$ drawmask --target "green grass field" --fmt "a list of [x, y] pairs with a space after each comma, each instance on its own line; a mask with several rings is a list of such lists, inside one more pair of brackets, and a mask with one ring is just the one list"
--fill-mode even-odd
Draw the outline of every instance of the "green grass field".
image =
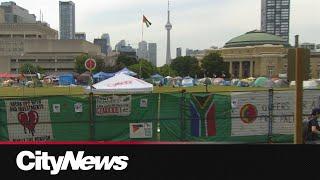
[[[29, 88], [23, 87], [25, 88], [19, 87], [0, 87], [0, 97], [4, 97], [25, 96], [35, 96], [58, 95], [83, 95], [85, 90], [81, 87], [47, 87]], [[208, 86], [208, 92], [226, 93], [242, 91], [263, 91], [268, 89], [266, 88], [244, 87], [222, 86]], [[187, 88], [179, 87], [175, 88], [171, 87], [154, 87], [154, 89], [153, 93], [161, 93], [180, 92], [184, 89], [188, 92], [206, 92], [206, 87], [204, 86], [194, 86], [196, 87], [191, 87]], [[294, 88], [282, 88], [280, 89], [274, 89], [277, 90], [294, 90]]]

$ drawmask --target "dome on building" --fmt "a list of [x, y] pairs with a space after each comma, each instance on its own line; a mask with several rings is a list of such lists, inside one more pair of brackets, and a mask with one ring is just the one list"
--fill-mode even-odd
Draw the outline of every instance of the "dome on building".
[[281, 45], [288, 46], [287, 42], [282, 37], [274, 35], [264, 32], [256, 30], [245, 33], [245, 34], [234, 38], [227, 42], [224, 47], [226, 48], [233, 47], [239, 47], [252, 46], [268, 44], [277, 45]]

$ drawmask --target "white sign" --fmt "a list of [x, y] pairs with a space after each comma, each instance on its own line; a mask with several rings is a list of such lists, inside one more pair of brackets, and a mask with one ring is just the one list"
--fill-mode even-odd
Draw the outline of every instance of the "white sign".
[[132, 99], [131, 95], [121, 96], [111, 95], [113, 96], [101, 97], [97, 97], [96, 102], [96, 115], [99, 116], [129, 116], [131, 113], [131, 107]]
[[[237, 102], [238, 106], [233, 106], [232, 115], [232, 128], [231, 135], [234, 136], [266, 135], [268, 134], [269, 124], [269, 99], [268, 92], [262, 92], [258, 93], [232, 93], [231, 98], [231, 102]], [[295, 99], [295, 94], [293, 91], [279, 92], [275, 91], [273, 99], [273, 111], [272, 134], [292, 135], [294, 133], [295, 119], [294, 121]], [[303, 113], [305, 116], [304, 118], [310, 114], [313, 108], [319, 107], [320, 103], [320, 91], [312, 90], [304, 90], [303, 107]]]
[[60, 105], [61, 104], [54, 104], [52, 105], [53, 107], [53, 112], [56, 113], [60, 113], [60, 108], [61, 110]]
[[233, 93], [231, 96], [231, 101], [233, 109], [231, 114], [232, 122], [232, 127], [231, 136], [241, 136], [264, 135], [268, 135], [268, 120], [264, 117], [268, 115], [267, 107], [268, 105], [267, 101], [268, 97], [267, 93]]
[[76, 112], [78, 113], [83, 112], [83, 108], [82, 103], [77, 103], [74, 105], [75, 111]]
[[141, 99], [140, 102], [140, 107], [144, 108], [148, 107], [148, 99]]
[[52, 130], [48, 100], [9, 100], [5, 101], [6, 107], [9, 139], [9, 141], [43, 141], [52, 140], [53, 138]]
[[130, 138], [134, 139], [135, 138], [152, 138], [153, 134], [152, 136], [152, 123], [130, 123]]

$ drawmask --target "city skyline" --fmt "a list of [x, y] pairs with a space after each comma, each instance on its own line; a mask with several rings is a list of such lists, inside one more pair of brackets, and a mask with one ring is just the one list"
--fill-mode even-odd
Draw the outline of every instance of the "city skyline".
[[[256, 29], [260, 29], [261, 9], [261, 0], [230, 0], [221, 2], [221, 0], [175, 0], [170, 2], [171, 6], [171, 22], [176, 26], [171, 32], [171, 51], [173, 51], [178, 47], [194, 49], [205, 49], [215, 45], [221, 47], [229, 40], [246, 32]], [[166, 24], [167, 18], [167, 0], [161, 0], [150, 1], [142, 0], [123, 0], [120, 2], [112, 0], [108, 1], [94, 0], [88, 1], [74, 0], [76, 7], [76, 32], [86, 32], [88, 42], [93, 42], [93, 39], [99, 37], [104, 33], [110, 33], [112, 48], [118, 42], [123, 39], [136, 48], [141, 40], [141, 27], [142, 15], [145, 14], [153, 24], [144, 32], [144, 41], [158, 43], [158, 66], [165, 64], [166, 50], [166, 30], [162, 27]], [[320, 6], [320, 2], [313, 0], [303, 0], [305, 1], [291, 0], [290, 27], [290, 44], [294, 45], [294, 35], [299, 33], [301, 42], [320, 43], [320, 38], [317, 33], [320, 29], [320, 26], [315, 21], [320, 15], [312, 12], [316, 11], [315, 8]], [[24, 0], [15, 0], [16, 4], [30, 11], [30, 13], [36, 15], [38, 21], [40, 9], [43, 14], [43, 18], [45, 22], [49, 23], [52, 28], [59, 30], [59, 0], [35, 0], [31, 2]], [[197, 36], [193, 35], [197, 32]]]

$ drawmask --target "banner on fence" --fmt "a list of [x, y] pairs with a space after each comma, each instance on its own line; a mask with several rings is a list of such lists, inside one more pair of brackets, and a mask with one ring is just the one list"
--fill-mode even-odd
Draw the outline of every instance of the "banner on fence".
[[[294, 134], [295, 121], [294, 117], [295, 105], [295, 93], [293, 92], [275, 92], [274, 95], [274, 101], [273, 112], [274, 118], [272, 130], [273, 134], [281, 134], [290, 135]], [[319, 107], [320, 103], [319, 99], [320, 97], [319, 91], [313, 91], [315, 90], [307, 91], [308, 90], [304, 91], [303, 100], [303, 110], [304, 118], [308, 118], [306, 116], [310, 115], [311, 112], [313, 108], [318, 107]]]
[[130, 138], [134, 139], [135, 138], [150, 138], [154, 137], [152, 135], [152, 123], [130, 123]]
[[190, 101], [191, 127], [191, 135], [197, 137], [204, 137], [215, 136], [216, 134], [216, 106], [213, 97], [213, 95], [202, 95], [192, 94], [191, 97]]
[[129, 116], [131, 113], [131, 109], [132, 99], [131, 95], [127, 95], [123, 96], [111, 95], [113, 96], [109, 96], [103, 97], [101, 96], [97, 97], [96, 102], [96, 115], [99, 116]]
[[[264, 135], [268, 135], [269, 111], [269, 97], [267, 92], [262, 93], [232, 93], [232, 105], [233, 109], [232, 114], [232, 136], [243, 136]], [[295, 119], [294, 121], [295, 101], [295, 93], [287, 91], [288, 92], [275, 92], [273, 96], [273, 100], [272, 113], [273, 117], [272, 126], [272, 134], [285, 135], [291, 135], [294, 133]], [[320, 106], [320, 95], [318, 91], [304, 91], [303, 104], [303, 115], [308, 116], [313, 108]]]
[[49, 107], [47, 98], [44, 100], [7, 100], [5, 101], [7, 116], [7, 123], [9, 124], [8, 129], [9, 141], [41, 141], [52, 140], [53, 138]]
[[245, 136], [264, 135], [268, 135], [268, 93], [261, 92], [263, 93], [231, 93], [232, 113], [231, 115], [232, 119], [232, 123], [231, 136]]

